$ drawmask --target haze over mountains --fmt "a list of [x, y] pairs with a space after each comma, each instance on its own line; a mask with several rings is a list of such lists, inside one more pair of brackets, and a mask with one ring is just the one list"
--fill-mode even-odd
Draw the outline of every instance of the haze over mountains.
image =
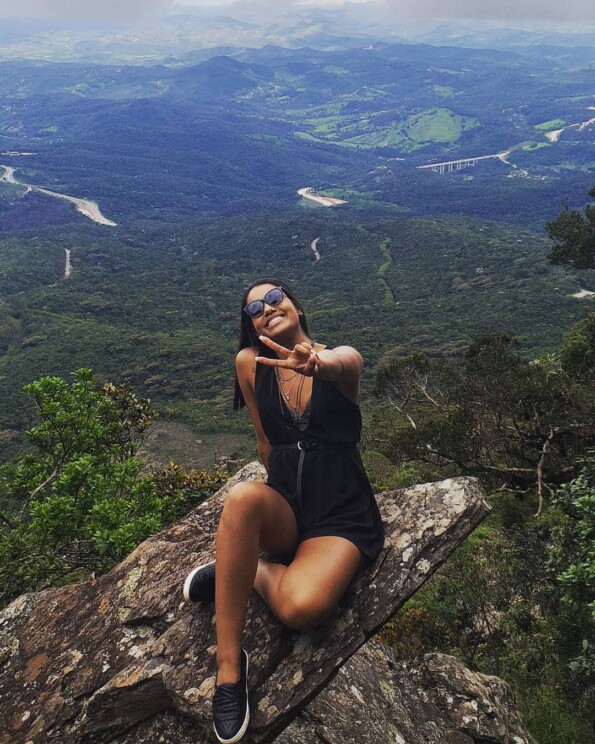
[[267, 44], [324, 49], [348, 48], [369, 41], [378, 41], [508, 49], [535, 46], [592, 46], [595, 32], [595, 15], [587, 0], [571, 0], [567, 3], [485, 2], [480, 5], [470, 2], [361, 2], [325, 5], [297, 3], [241, 2], [202, 6], [130, 0], [118, 3], [53, 3], [51, 15], [43, 11], [43, 5], [30, 0], [17, 6], [11, 3], [5, 9], [0, 2], [0, 58], [32, 58], [82, 60], [100, 62], [115, 61], [156, 62], [170, 55], [178, 60], [185, 55], [195, 59], [199, 50], [217, 47], [260, 47]]

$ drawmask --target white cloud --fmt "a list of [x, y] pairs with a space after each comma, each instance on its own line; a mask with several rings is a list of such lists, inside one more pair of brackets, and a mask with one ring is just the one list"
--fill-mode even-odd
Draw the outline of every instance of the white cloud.
[[[286, 10], [314, 7], [341, 7], [397, 21], [414, 19], [453, 20], [469, 19], [506, 21], [513, 20], [587, 22], [595, 22], [595, 1], [589, 0], [491, 0], [268, 0], [0, 0], [0, 19], [91, 20], [104, 21], [133, 20], [172, 12], [181, 12], [189, 8], [203, 8], [224, 7], [227, 13], [233, 16], [233, 5], [244, 15], [250, 7], [257, 13], [267, 9], [276, 17]], [[371, 5], [369, 9], [363, 8], [363, 4]]]
[[371, 15], [381, 14], [392, 19], [458, 19], [497, 20], [502, 21], [524, 19], [535, 21], [595, 21], [595, 2], [591, 0], [514, 0], [286, 0], [282, 2], [274, 0], [213, 0], [173, 0], [176, 6], [206, 7], [216, 5], [229, 7], [235, 5], [244, 9], [251, 6], [259, 10], [267, 6], [279, 16], [284, 9], [294, 8], [319, 7], [329, 8], [343, 6], [360, 6], [364, 3], [369, 4]]
[[517, 20], [545, 21], [550, 20], [574, 22], [584, 20], [595, 20], [595, 5], [592, 0], [522, 0], [402, 0], [395, 2], [385, 0], [382, 4], [385, 13], [397, 18], [450, 19], [496, 20], [500, 21]]
[[163, 13], [173, 6], [174, 0], [0, 0], [0, 18], [20, 20], [37, 20], [104, 21], [131, 20]]

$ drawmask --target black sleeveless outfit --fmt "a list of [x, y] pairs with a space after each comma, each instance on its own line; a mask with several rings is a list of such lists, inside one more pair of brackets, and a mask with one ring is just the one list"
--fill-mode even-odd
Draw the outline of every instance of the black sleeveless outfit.
[[267, 484], [285, 498], [295, 514], [300, 542], [308, 538], [324, 536], [340, 536], [353, 542], [370, 562], [376, 559], [384, 543], [384, 530], [379, 511], [356, 445], [361, 435], [361, 417], [359, 406], [351, 401], [331, 382], [313, 378], [309, 414], [306, 425], [295, 422], [280, 393], [274, 367], [256, 364], [255, 388], [261, 422], [265, 433], [273, 448], [268, 460], [269, 470]]

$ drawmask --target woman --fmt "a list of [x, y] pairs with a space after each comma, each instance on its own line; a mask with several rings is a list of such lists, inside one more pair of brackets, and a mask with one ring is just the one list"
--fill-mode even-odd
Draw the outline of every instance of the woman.
[[[247, 407], [255, 429], [259, 453], [268, 473], [267, 483], [247, 482], [236, 484], [227, 495], [216, 538], [216, 583], [214, 563], [194, 569], [185, 580], [184, 593], [186, 601], [216, 601], [218, 675], [213, 704], [214, 729], [220, 743], [238, 742], [247, 730], [249, 715], [247, 692], [248, 655], [241, 647], [248, 597], [253, 587], [282, 622], [295, 629], [309, 629], [329, 618], [361, 565], [375, 560], [383, 544], [383, 528], [378, 509], [356, 447], [361, 432], [361, 417], [357, 403], [363, 363], [358, 351], [345, 345], [331, 350], [312, 340], [302, 305], [282, 280], [265, 278], [251, 285], [243, 296], [239, 352], [236, 358], [236, 391], [234, 408]], [[263, 560], [259, 555], [261, 549], [274, 556], [294, 556], [288, 566]]]

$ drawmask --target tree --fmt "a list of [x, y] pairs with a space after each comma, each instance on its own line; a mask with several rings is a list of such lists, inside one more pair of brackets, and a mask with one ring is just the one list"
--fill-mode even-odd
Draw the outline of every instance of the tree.
[[560, 360], [564, 370], [570, 374], [583, 378], [586, 382], [595, 379], [595, 312], [593, 312], [574, 325], [564, 337], [564, 343], [560, 355]]
[[509, 490], [521, 496], [536, 491], [541, 502], [544, 489], [552, 491], [576, 473], [576, 461], [595, 440], [595, 392], [587, 374], [577, 375], [555, 355], [531, 362], [523, 360], [511, 339], [501, 333], [477, 337], [471, 344], [461, 361], [445, 357], [432, 358], [419, 355], [404, 357], [390, 356], [381, 363], [377, 376], [376, 393], [385, 403], [382, 414], [377, 414], [376, 427], [380, 434], [379, 447], [384, 455], [399, 465], [408, 461], [424, 463], [436, 476], [459, 473], [479, 476], [488, 488], [495, 491]]
[[[565, 263], [570, 264], [577, 268], [595, 268], [595, 205], [586, 205], [583, 214], [576, 210], [570, 210], [566, 202], [557, 218], [547, 223], [546, 228], [549, 236], [555, 243], [550, 252], [549, 256], [551, 263]], [[595, 186], [589, 192], [590, 197], [595, 198]]]
[[[560, 575], [558, 579], [566, 591], [564, 599], [576, 607], [583, 605], [588, 607], [595, 623], [595, 452], [591, 452], [584, 462], [583, 468], [578, 477], [563, 486], [556, 496], [556, 502], [563, 510], [568, 518], [565, 540], [559, 542], [565, 546], [566, 563], [570, 563]], [[593, 661], [593, 670], [595, 673], [595, 655]]]
[[[583, 742], [592, 740], [594, 651], [595, 531], [595, 465], [591, 450], [595, 442], [595, 359], [591, 353], [595, 315], [591, 314], [567, 333], [561, 352], [532, 361], [523, 359], [516, 344], [502, 333], [475, 338], [463, 357], [389, 354], [382, 362], [377, 373], [376, 392], [381, 401], [373, 429], [377, 448], [400, 468], [417, 468], [429, 479], [465, 473], [478, 476], [492, 494], [493, 514], [432, 577], [385, 630], [383, 637], [402, 653], [437, 651], [453, 654], [487, 672], [504, 676], [517, 694], [536, 733], [551, 731], [550, 741]], [[533, 503], [549, 492], [550, 498], [537, 509], [541, 519], [533, 519]]]
[[185, 473], [173, 463], [164, 468], [147, 471], [137, 454], [155, 415], [148, 400], [137, 397], [131, 387], [108, 384], [96, 388], [91, 370], [81, 369], [76, 372], [72, 384], [58, 377], [45, 377], [26, 386], [25, 390], [35, 401], [41, 422], [28, 432], [28, 438], [35, 451], [16, 462], [0, 467], [0, 579], [0, 600], [6, 601], [25, 591], [81, 579], [92, 573], [108, 570], [140, 542], [211, 494], [221, 484], [221, 474]]

